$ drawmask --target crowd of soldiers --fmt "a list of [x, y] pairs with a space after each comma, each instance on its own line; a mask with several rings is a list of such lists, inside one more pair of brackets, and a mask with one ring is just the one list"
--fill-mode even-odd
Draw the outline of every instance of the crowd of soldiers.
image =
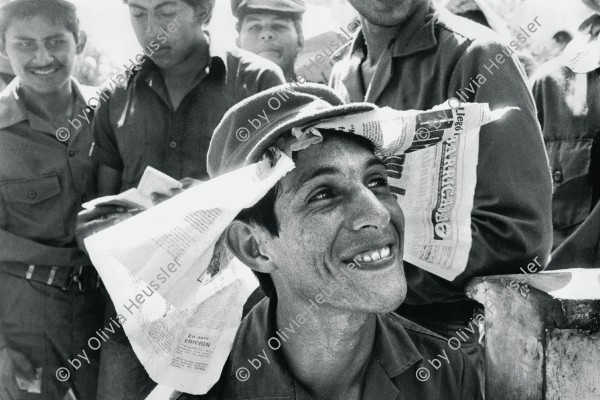
[[[481, 127], [477, 175], [472, 214], [472, 246], [465, 272], [449, 282], [408, 263], [378, 278], [357, 275], [383, 292], [364, 304], [349, 295], [333, 305], [333, 309], [361, 310], [364, 321], [343, 313], [317, 315], [310, 342], [299, 339], [273, 369], [243, 385], [231, 377], [236, 353], [254, 355], [265, 345], [259, 342], [264, 323], [293, 312], [301, 300], [294, 289], [320, 283], [307, 266], [290, 273], [282, 265], [309, 264], [328, 251], [312, 239], [333, 247], [337, 244], [324, 236], [330, 224], [339, 224], [338, 237], [347, 219], [355, 236], [347, 243], [368, 242], [368, 232], [385, 232], [392, 244], [402, 237], [403, 218], [378, 178], [368, 182], [368, 194], [351, 172], [373, 157], [368, 144], [328, 134], [321, 148], [297, 153], [297, 171], [254, 210], [245, 213], [227, 234], [234, 254], [257, 273], [262, 288], [250, 298], [259, 303], [244, 320], [223, 376], [205, 398], [257, 398], [480, 399], [484, 373], [481, 325], [452, 357], [452, 367], [425, 383], [414, 379], [419, 360], [441, 350], [437, 335], [446, 338], [472, 324], [473, 318], [484, 312], [482, 305], [464, 296], [465, 284], [473, 277], [515, 273], [535, 259], [548, 269], [600, 267], [600, 14], [586, 20], [562, 56], [531, 72], [530, 84], [517, 53], [495, 62], [506, 46], [477, 13], [478, 23], [456, 16], [429, 0], [348, 0], [360, 16], [360, 26], [350, 43], [339, 50], [328, 85], [300, 84], [277, 115], [283, 120], [317, 105], [343, 115], [345, 104], [366, 102], [399, 110], [427, 110], [452, 98], [485, 70], [488, 78], [467, 101], [489, 104], [492, 109], [509, 105], [520, 108], [498, 122]], [[304, 0], [231, 0], [238, 36], [235, 49], [214, 47], [207, 29], [213, 15], [214, 0], [125, 0], [135, 35], [145, 53], [119, 83], [97, 89], [80, 85], [71, 75], [87, 41], [74, 5], [67, 0], [8, 0], [0, 8], [0, 214], [0, 400], [32, 399], [143, 400], [156, 386], [139, 361], [122, 329], [64, 383], [54, 375], [116, 312], [86, 252], [83, 238], [133, 216], [132, 210], [107, 206], [81, 211], [83, 202], [135, 188], [149, 165], [191, 186], [242, 165], [263, 137], [288, 133], [264, 126], [236, 154], [228, 144], [237, 125], [257, 114], [274, 87], [298, 80], [294, 65], [304, 45], [303, 26]], [[307, 212], [290, 193], [301, 193], [290, 180], [333, 157], [345, 186], [327, 190], [308, 203], [316, 209]], [[326, 214], [314, 204], [348, 197], [341, 221], [333, 222], [337, 209]], [[361, 338], [354, 343], [322, 333], [333, 322]], [[376, 258], [401, 257], [401, 248], [385, 245]], [[22, 390], [22, 381], [41, 380], [41, 394]], [[89, 116], [90, 123], [70, 127], [67, 122], [80, 114]], [[99, 94], [103, 104], [91, 111], [89, 99]], [[600, 0], [583, 0], [594, 11], [600, 13]], [[211, 159], [229, 160], [228, 167], [211, 165]], [[304, 234], [311, 246], [294, 247]], [[279, 210], [279, 195], [292, 206]], [[316, 110], [313, 120], [324, 117]]]

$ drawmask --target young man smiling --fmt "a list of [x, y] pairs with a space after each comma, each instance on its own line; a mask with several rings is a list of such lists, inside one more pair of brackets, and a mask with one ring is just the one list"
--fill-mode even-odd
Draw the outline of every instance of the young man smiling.
[[[77, 246], [75, 235], [75, 221], [82, 202], [95, 196], [93, 164], [88, 155], [92, 140], [90, 126], [71, 132], [69, 136], [56, 137], [55, 131], [84, 109], [87, 99], [72, 75], [77, 57], [84, 49], [86, 37], [80, 28], [74, 5], [64, 0], [14, 0], [0, 7], [0, 53], [9, 59], [17, 76], [0, 95], [0, 399], [62, 399], [69, 389], [77, 399], [95, 400], [99, 362], [98, 355], [91, 352], [85, 356], [87, 363], [76, 371], [67, 363], [85, 348], [87, 340], [102, 326], [103, 297], [99, 287], [99, 279], [87, 256]], [[32, 382], [41, 378], [41, 393], [35, 394], [20, 389], [16, 381], [21, 377]], [[71, 379], [65, 382], [57, 380], [57, 371], [62, 378], [70, 373], [65, 368], [70, 368]]]
[[[231, 109], [215, 132], [208, 155], [209, 174], [215, 177], [256, 161], [271, 146], [276, 146], [294, 159], [295, 167], [253, 207], [243, 210], [226, 230], [225, 236], [229, 247], [239, 259], [256, 273], [268, 298], [259, 303], [242, 322], [227, 363], [217, 384], [204, 396], [181, 395], [181, 399], [368, 399], [386, 400], [399, 399], [480, 399], [479, 384], [475, 369], [462, 351], [448, 352], [444, 339], [392, 313], [403, 302], [407, 290], [402, 261], [404, 218], [395, 196], [388, 187], [386, 168], [368, 140], [348, 133], [324, 130], [322, 141], [309, 146], [293, 147], [300, 144], [290, 133], [292, 128], [313, 125], [325, 118], [352, 114], [373, 109], [371, 104], [346, 105], [326, 86], [307, 84], [299, 87], [272, 117], [279, 123], [258, 130], [243, 144], [236, 137], [236, 130], [243, 122], [266, 106], [274, 91], [262, 93]], [[449, 363], [427, 379], [417, 379], [420, 370], [440, 354], [444, 355]], [[305, 148], [293, 153], [290, 148]]]
[[294, 68], [297, 56], [304, 46], [304, 38], [302, 32], [302, 17], [306, 9], [304, 0], [231, 0], [233, 14], [239, 19], [236, 25], [239, 36], [236, 43], [241, 48], [261, 56], [279, 65], [283, 71], [287, 81], [295, 81], [297, 77]]
[[[106, 96], [107, 100], [99, 109], [93, 121], [94, 141], [92, 158], [99, 163], [98, 178], [98, 195], [112, 195], [136, 186], [148, 165], [178, 179], [191, 178], [202, 180], [208, 178], [205, 159], [212, 132], [227, 110], [236, 103], [251, 95], [284, 82], [283, 74], [276, 65], [253, 54], [237, 49], [223, 51], [215, 46], [207, 31], [214, 7], [214, 0], [126, 0], [132, 25], [138, 41], [146, 55], [130, 73], [129, 79]], [[144, 399], [155, 385], [137, 359], [123, 332], [103, 345], [99, 391], [99, 399], [116, 400], [129, 400]], [[112, 208], [98, 208], [80, 216], [78, 232], [81, 238], [122, 218]], [[112, 304], [107, 310], [107, 318], [116, 316]], [[97, 219], [112, 213], [110, 218]]]

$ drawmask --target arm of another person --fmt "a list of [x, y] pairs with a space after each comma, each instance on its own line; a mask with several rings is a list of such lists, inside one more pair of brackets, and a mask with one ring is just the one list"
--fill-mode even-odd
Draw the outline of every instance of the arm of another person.
[[[118, 194], [121, 186], [121, 173], [123, 166], [119, 153], [116, 136], [109, 119], [110, 99], [96, 112], [92, 124], [94, 139], [91, 155], [97, 165], [97, 192], [99, 197]], [[123, 213], [127, 210], [115, 207], [97, 207], [90, 210], [84, 210], [78, 214], [76, 231], [79, 247], [85, 252], [84, 239], [92, 234], [111, 226], [123, 219], [121, 218], [106, 218], [114, 214]]]
[[468, 82], [480, 74], [488, 80], [481, 83], [474, 97], [473, 102], [489, 103], [492, 110], [510, 106], [520, 108], [506, 114], [502, 119], [481, 127], [476, 189], [472, 217], [473, 240], [467, 268], [456, 281], [463, 282], [475, 276], [517, 273], [535, 260], [545, 266], [551, 249], [552, 235], [551, 204], [552, 186], [548, 161], [532, 95], [527, 86], [525, 75], [513, 57], [508, 57], [502, 53], [503, 45], [493, 41], [478, 43], [479, 39], [469, 47], [455, 68], [449, 92], [453, 93], [457, 90], [468, 86]]
[[[542, 270], [548, 260], [552, 239], [551, 199], [552, 189], [549, 166], [531, 93], [527, 86], [524, 74], [514, 60], [501, 52], [503, 48], [498, 42], [478, 40], [469, 45], [454, 67], [448, 86], [447, 98], [457, 97], [456, 92], [470, 86], [476, 87], [476, 94], [471, 96], [469, 101], [489, 104], [492, 110], [512, 106], [521, 108], [509, 112], [500, 120], [481, 127], [476, 187], [471, 221], [472, 243], [466, 268], [454, 281], [448, 281], [408, 264], [405, 267], [409, 288], [407, 304], [423, 304], [447, 301], [463, 297], [465, 284], [473, 277], [491, 275], [520, 273], [533, 263], [537, 271]], [[479, 80], [479, 88], [471, 82]]]

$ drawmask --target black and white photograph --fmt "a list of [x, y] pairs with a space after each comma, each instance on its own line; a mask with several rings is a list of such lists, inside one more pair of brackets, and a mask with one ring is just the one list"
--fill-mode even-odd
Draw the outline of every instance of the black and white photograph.
[[600, 400], [600, 0], [0, 0], [0, 400]]

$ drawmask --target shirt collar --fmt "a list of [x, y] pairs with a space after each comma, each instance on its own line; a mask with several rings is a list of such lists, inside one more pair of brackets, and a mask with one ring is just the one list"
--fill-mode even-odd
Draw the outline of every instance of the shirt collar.
[[[19, 95], [20, 81], [17, 76], [0, 94], [0, 129], [5, 129], [24, 121], [29, 121], [33, 129], [43, 131], [47, 131], [49, 126], [42, 118], [30, 112], [26, 107]], [[75, 109], [79, 109], [81, 105], [86, 104], [90, 94], [86, 98], [83, 94], [82, 88], [75, 78], [71, 78], [71, 82], [76, 98]], [[55, 134], [51, 129], [47, 133]]]
[[[433, 4], [431, 0], [421, 2], [417, 10], [400, 25], [396, 36], [392, 44], [392, 57], [405, 57], [415, 53], [429, 49], [437, 46], [437, 38], [436, 40], [434, 29], [439, 13]], [[362, 28], [361, 28], [353, 42], [351, 54], [353, 55], [357, 52], [363, 53], [361, 58], [364, 58], [366, 46]]]
[[[284, 342], [284, 335], [294, 335], [283, 327], [278, 332], [275, 325], [276, 313], [276, 300], [265, 299], [255, 307], [247, 324], [240, 330], [239, 341], [234, 348], [231, 367], [233, 371], [248, 365], [248, 360], [262, 360], [262, 365], [258, 370], [253, 369], [249, 381], [241, 382], [234, 378], [229, 381], [236, 399], [262, 399], [266, 398], [297, 399], [309, 398], [307, 393], [290, 374], [281, 350], [271, 350], [277, 347], [277, 341]], [[378, 314], [376, 320], [375, 344], [367, 372], [364, 398], [377, 398], [383, 400], [396, 399], [400, 393], [391, 379], [403, 373], [423, 358], [403, 327], [400, 318], [392, 314]], [[257, 355], [266, 355], [269, 359], [268, 363]], [[290, 324], [289, 329], [296, 325]], [[301, 325], [294, 328], [302, 329]]]
[[[206, 66], [206, 70], [199, 71], [198, 75], [204, 77], [211, 74], [216, 74], [222, 81], [226, 83], [227, 69], [227, 53], [226, 46], [222, 45], [218, 40], [213, 40], [209, 32], [205, 31], [205, 34], [209, 43], [208, 51], [210, 59], [210, 63]], [[150, 84], [151, 79], [156, 79], [158, 74], [160, 75], [158, 67], [152, 61], [149, 57], [144, 56], [144, 62], [140, 65], [138, 74], [134, 78], [135, 81], [144, 80]]]

